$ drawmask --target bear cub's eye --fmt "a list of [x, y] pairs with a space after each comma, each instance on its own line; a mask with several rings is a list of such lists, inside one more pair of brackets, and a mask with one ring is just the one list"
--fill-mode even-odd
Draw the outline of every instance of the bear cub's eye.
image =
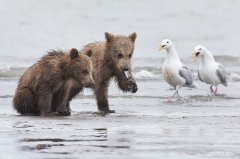
[[129, 54], [129, 58], [133, 57], [132, 56], [132, 54]]
[[86, 69], [81, 72], [85, 75], [89, 73], [87, 69]]
[[123, 58], [123, 54], [122, 53], [118, 53], [117, 56], [118, 60], [119, 59]]

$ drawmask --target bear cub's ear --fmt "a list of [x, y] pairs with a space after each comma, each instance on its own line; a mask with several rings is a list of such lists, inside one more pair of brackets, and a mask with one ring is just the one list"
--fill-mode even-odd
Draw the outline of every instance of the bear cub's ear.
[[93, 53], [91, 49], [87, 51], [86, 54], [88, 57], [91, 57]]
[[131, 34], [130, 33], [129, 37], [133, 43], [134, 42], [135, 42], [137, 35], [135, 32]]
[[79, 57], [78, 50], [76, 48], [72, 48], [70, 51], [70, 55], [71, 59], [73, 59]]
[[110, 33], [106, 32], [105, 33], [105, 38], [108, 43], [112, 42], [114, 38], [114, 35]]

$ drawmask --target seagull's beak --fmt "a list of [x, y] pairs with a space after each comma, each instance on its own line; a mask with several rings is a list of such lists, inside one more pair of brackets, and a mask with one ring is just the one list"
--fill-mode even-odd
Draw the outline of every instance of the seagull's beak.
[[159, 46], [158, 44], [159, 51], [163, 49], [165, 49], [163, 48], [167, 45], [161, 44]]
[[195, 50], [192, 54], [192, 58], [194, 62], [198, 60], [200, 56], [200, 52], [195, 52]]

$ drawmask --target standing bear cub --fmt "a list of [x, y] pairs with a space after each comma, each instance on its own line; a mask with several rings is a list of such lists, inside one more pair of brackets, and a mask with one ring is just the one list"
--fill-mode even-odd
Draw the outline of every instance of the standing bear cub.
[[[97, 101], [98, 109], [101, 111], [108, 113], [114, 113], [115, 111], [109, 109], [108, 96], [108, 88], [110, 79], [114, 78], [116, 81], [120, 89], [125, 92], [129, 92], [134, 93], [138, 91], [137, 85], [132, 75], [131, 59], [133, 54], [135, 41], [138, 34], [133, 33], [128, 36], [118, 35], [114, 35], [110, 33], [106, 32], [105, 37], [106, 41], [102, 42], [91, 43], [85, 46], [80, 52], [89, 55], [93, 63], [93, 77], [95, 82], [94, 93]], [[89, 51], [91, 54], [90, 56]]]
[[18, 112], [23, 115], [40, 115], [45, 116], [66, 115], [70, 115], [70, 110], [69, 103], [73, 97], [85, 87], [93, 87], [94, 83], [92, 76], [93, 69], [91, 59], [87, 56], [83, 54], [79, 54], [78, 50], [74, 49], [71, 49], [70, 52], [56, 51], [53, 50], [46, 55], [42, 57], [39, 61], [30, 67], [21, 77], [14, 97], [13, 102], [14, 109]]

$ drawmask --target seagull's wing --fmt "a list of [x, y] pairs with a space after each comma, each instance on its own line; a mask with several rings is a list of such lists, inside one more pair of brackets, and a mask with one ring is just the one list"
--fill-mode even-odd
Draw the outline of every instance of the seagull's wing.
[[219, 79], [224, 86], [228, 86], [226, 78], [227, 73], [226, 72], [225, 67], [224, 69], [223, 65], [219, 64], [218, 66], [218, 70], [217, 68], [216, 73]]
[[199, 69], [198, 72], [198, 77], [200, 81], [204, 82], [201, 78]]
[[189, 67], [183, 66], [182, 67], [179, 71], [179, 75], [186, 80], [186, 85], [192, 85], [193, 84], [193, 80], [190, 70], [187, 68]]

